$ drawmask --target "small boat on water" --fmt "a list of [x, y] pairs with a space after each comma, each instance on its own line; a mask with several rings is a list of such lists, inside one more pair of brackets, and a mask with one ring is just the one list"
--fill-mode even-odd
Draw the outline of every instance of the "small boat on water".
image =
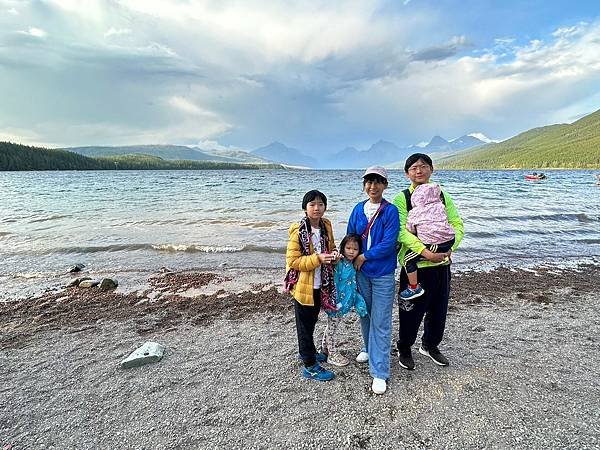
[[539, 173], [539, 174], [534, 172], [533, 174], [528, 174], [524, 176], [525, 180], [535, 181], [538, 180], [543, 180], [547, 178], [545, 174], [543, 173]]

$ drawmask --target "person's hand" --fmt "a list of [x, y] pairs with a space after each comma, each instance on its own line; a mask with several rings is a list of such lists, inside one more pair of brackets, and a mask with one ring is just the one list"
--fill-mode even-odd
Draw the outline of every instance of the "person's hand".
[[359, 254], [354, 260], [353, 264], [356, 270], [359, 271], [366, 260], [364, 254]]
[[318, 254], [319, 259], [322, 265], [323, 264], [330, 264], [335, 261], [335, 256], [331, 254], [325, 253], [320, 253], [322, 254]]
[[448, 256], [449, 258], [449, 254], [448, 252], [444, 253], [434, 253], [427, 249], [425, 249], [421, 254], [424, 258], [431, 262], [436, 263], [440, 263], [444, 261]]

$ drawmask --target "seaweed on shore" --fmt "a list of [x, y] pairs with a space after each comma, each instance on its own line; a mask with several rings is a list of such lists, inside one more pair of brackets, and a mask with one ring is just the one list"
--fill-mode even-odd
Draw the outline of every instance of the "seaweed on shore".
[[158, 289], [141, 292], [125, 293], [70, 287], [63, 291], [47, 293], [38, 298], [22, 300], [0, 304], [0, 348], [24, 346], [29, 337], [44, 330], [63, 329], [73, 332], [91, 328], [99, 321], [132, 321], [138, 334], [147, 334], [157, 329], [172, 327], [184, 322], [204, 327], [219, 318], [235, 320], [257, 313], [268, 312], [272, 314], [281, 314], [292, 306], [289, 295], [280, 293], [274, 288], [258, 292], [226, 293], [222, 290], [210, 295], [201, 295], [193, 297], [184, 296], [177, 292], [183, 286], [190, 288], [203, 286], [218, 277], [216, 274], [197, 272], [198, 273], [174, 273], [157, 281], [149, 281]]

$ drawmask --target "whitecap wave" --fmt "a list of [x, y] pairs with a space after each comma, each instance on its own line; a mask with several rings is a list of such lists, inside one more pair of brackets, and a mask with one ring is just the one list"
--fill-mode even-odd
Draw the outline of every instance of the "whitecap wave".
[[168, 252], [207, 253], [231, 253], [238, 252], [242, 251], [243, 247], [227, 246], [201, 245], [193, 244], [158, 244], [152, 246], [155, 250]]

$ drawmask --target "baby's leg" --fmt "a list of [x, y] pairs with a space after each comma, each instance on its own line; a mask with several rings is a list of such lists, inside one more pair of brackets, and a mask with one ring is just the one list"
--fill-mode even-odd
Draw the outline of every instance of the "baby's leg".
[[408, 252], [405, 256], [405, 269], [407, 274], [408, 282], [410, 286], [414, 286], [418, 284], [417, 266], [417, 262], [425, 259], [421, 255], [414, 252]]

